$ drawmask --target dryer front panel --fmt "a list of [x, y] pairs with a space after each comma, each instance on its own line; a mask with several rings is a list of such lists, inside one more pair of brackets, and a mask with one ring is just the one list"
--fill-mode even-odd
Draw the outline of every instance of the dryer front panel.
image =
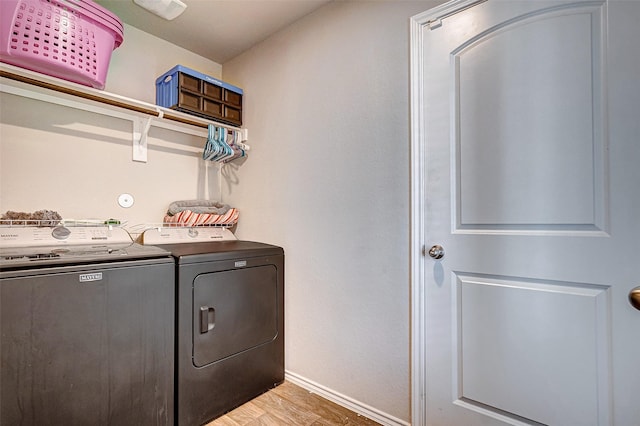
[[278, 333], [278, 304], [277, 269], [273, 264], [253, 267], [201, 274], [196, 276], [193, 282], [193, 364], [197, 367], [202, 367], [254, 348], [274, 340]]

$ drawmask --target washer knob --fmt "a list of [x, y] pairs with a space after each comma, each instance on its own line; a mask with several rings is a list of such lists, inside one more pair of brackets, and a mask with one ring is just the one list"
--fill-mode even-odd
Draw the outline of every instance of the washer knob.
[[71, 231], [67, 228], [63, 226], [56, 226], [52, 231], [51, 235], [56, 239], [60, 240], [64, 240], [68, 238], [71, 233]]

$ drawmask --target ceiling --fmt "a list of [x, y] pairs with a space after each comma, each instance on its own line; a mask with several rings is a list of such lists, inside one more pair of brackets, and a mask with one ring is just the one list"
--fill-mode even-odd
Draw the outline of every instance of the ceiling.
[[160, 38], [221, 64], [247, 50], [276, 32], [333, 0], [182, 0], [187, 6], [186, 10], [171, 22], [155, 15], [139, 6], [131, 0], [96, 0], [94, 1], [114, 13], [125, 23]]

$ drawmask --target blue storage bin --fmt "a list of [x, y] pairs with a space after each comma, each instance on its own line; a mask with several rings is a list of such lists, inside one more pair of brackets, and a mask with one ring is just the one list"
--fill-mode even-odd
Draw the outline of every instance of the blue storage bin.
[[243, 90], [237, 87], [207, 75], [183, 66], [177, 65], [156, 79], [156, 105], [177, 110], [234, 125], [242, 126], [242, 104]]

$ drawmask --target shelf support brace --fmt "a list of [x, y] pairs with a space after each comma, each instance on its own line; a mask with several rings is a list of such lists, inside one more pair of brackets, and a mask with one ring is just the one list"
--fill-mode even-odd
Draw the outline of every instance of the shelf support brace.
[[132, 161], [147, 162], [148, 140], [148, 133], [151, 125], [169, 130], [200, 137], [206, 137], [208, 126], [214, 123], [228, 129], [241, 132], [241, 141], [237, 144], [246, 151], [251, 148], [245, 143], [248, 139], [248, 130], [246, 129], [191, 115], [93, 88], [80, 85], [4, 63], [0, 63], [0, 92], [104, 115], [132, 122]]
[[133, 117], [132, 148], [132, 160], [147, 163], [147, 157], [148, 145], [147, 141], [148, 133], [151, 123], [152, 117], [145, 118], [141, 117]]

